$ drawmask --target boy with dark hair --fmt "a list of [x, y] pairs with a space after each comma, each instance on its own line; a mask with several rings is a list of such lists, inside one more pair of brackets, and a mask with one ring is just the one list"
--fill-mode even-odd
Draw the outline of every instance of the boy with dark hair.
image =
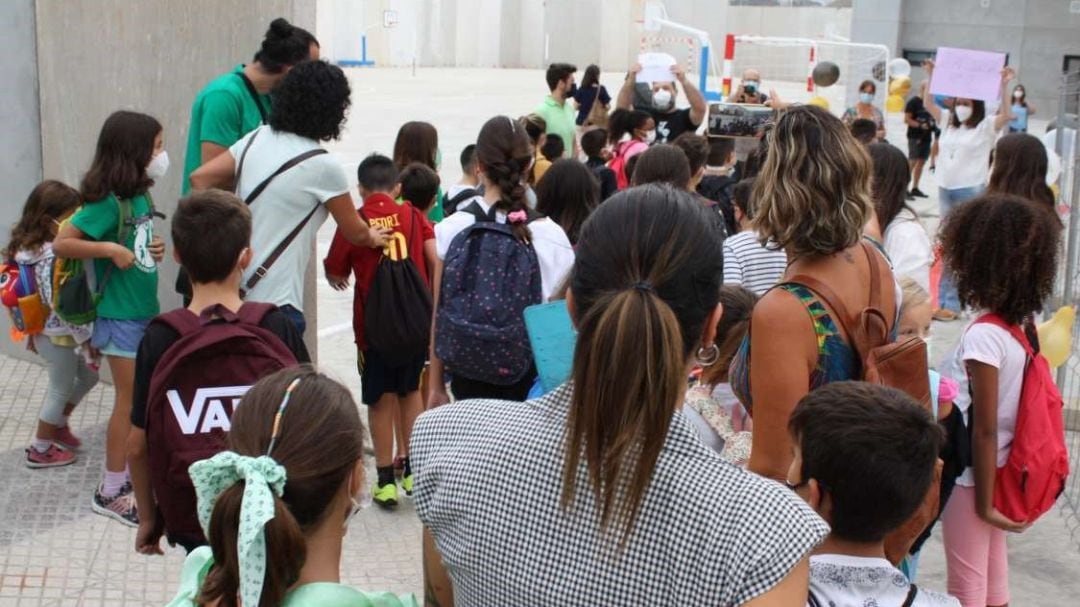
[[[419, 381], [425, 366], [431, 318], [430, 281], [436, 258], [434, 229], [422, 212], [409, 202], [410, 197], [425, 198], [420, 204], [432, 201], [438, 186], [424, 171], [411, 165], [399, 176], [390, 158], [372, 153], [358, 167], [359, 192], [363, 200], [361, 214], [372, 226], [382, 226], [393, 230], [388, 246], [381, 250], [351, 245], [340, 232], [336, 233], [324, 263], [327, 280], [335, 290], [348, 288], [350, 273], [355, 277], [353, 326], [358, 352], [358, 367], [362, 380], [362, 402], [369, 407], [369, 424], [375, 454], [377, 478], [372, 491], [373, 501], [385, 509], [395, 508], [399, 499], [394, 469], [395, 420], [402, 425], [406, 450], [415, 419], [424, 410]], [[422, 328], [422, 343], [413, 347], [402, 344], [374, 346], [374, 342], [387, 326], [403, 330]], [[407, 452], [403, 464], [402, 488], [407, 495], [412, 494], [413, 476]], [[402, 278], [402, 283], [420, 290], [396, 289], [390, 278]], [[400, 205], [395, 200], [398, 191], [407, 187], [411, 192]], [[396, 276], [387, 274], [391, 269], [404, 272]], [[425, 307], [426, 294], [426, 314], [414, 311]]]
[[850, 128], [852, 134], [856, 140], [865, 145], [869, 145], [877, 140], [877, 134], [878, 128], [875, 122], [869, 119], [859, 118], [852, 122]]
[[435, 203], [440, 184], [440, 179], [437, 173], [429, 167], [421, 163], [411, 163], [402, 170], [398, 178], [400, 188], [399, 195], [402, 200], [410, 202], [416, 208], [426, 215]]
[[724, 284], [741, 286], [761, 296], [778, 283], [787, 267], [787, 255], [781, 247], [762, 245], [759, 241], [757, 232], [750, 226], [753, 215], [751, 199], [755, 178], [740, 180], [733, 188], [733, 205], [739, 232], [724, 241]]
[[148, 326], [137, 352], [128, 454], [134, 496], [140, 519], [135, 549], [142, 554], [162, 554], [159, 541], [164, 532], [170, 541], [190, 551], [207, 542], [195, 516], [195, 495], [187, 476], [187, 465], [224, 449], [232, 408], [249, 386], [265, 375], [286, 367], [311, 360], [296, 326], [276, 306], [241, 301], [239, 293], [242, 274], [252, 261], [250, 245], [252, 226], [251, 212], [234, 194], [219, 190], [200, 190], [180, 200], [171, 225], [175, 257], [192, 281], [192, 298], [189, 306], [158, 316]]
[[581, 147], [586, 156], [585, 164], [593, 173], [600, 183], [600, 201], [605, 200], [617, 191], [617, 179], [614, 171], [607, 166], [606, 149], [608, 134], [606, 129], [600, 128], [594, 128], [583, 133], [581, 137]]
[[708, 137], [709, 150], [705, 163], [703, 176], [697, 186], [697, 193], [709, 199], [717, 202], [723, 212], [727, 230], [729, 234], [734, 234], [739, 231], [734, 212], [734, 206], [732, 200], [732, 189], [737, 180], [735, 144], [735, 140], [730, 138], [714, 137]]
[[540, 152], [546, 159], [553, 163], [564, 155], [565, 147], [562, 137], [553, 133], [547, 135], [545, 142], [541, 147]]
[[810, 393], [801, 400], [790, 417], [789, 428], [796, 450], [786, 483], [813, 507], [830, 525], [831, 533], [810, 558], [810, 605], [901, 605], [905, 607], [960, 607], [955, 598], [916, 587], [884, 557], [884, 537], [904, 523], [921, 504], [933, 480], [943, 433], [929, 413], [902, 391], [863, 382], [832, 382]]
[[475, 197], [480, 195], [480, 183], [478, 175], [476, 159], [476, 144], [470, 144], [464, 147], [460, 155], [460, 162], [462, 173], [461, 181], [450, 187], [445, 196], [443, 207], [445, 216], [449, 217], [463, 203]]

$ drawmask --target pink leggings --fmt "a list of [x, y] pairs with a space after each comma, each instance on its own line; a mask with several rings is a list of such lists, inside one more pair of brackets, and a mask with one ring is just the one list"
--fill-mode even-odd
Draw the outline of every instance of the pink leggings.
[[950, 497], [942, 516], [944, 545], [947, 562], [947, 589], [949, 594], [956, 597], [964, 607], [1003, 606], [1009, 602], [1008, 564], [1005, 532], [982, 521], [975, 512], [975, 488], [957, 485]]

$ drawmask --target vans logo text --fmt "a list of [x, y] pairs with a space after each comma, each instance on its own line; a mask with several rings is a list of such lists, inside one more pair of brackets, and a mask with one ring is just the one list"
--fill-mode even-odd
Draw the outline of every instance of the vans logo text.
[[[222, 386], [224, 387], [201, 388], [196, 391], [190, 410], [186, 409], [177, 390], [168, 390], [166, 395], [177, 422], [183, 434], [209, 433], [218, 428], [228, 433], [231, 427], [230, 415], [241, 399], [251, 386]], [[202, 420], [201, 428], [198, 423]]]

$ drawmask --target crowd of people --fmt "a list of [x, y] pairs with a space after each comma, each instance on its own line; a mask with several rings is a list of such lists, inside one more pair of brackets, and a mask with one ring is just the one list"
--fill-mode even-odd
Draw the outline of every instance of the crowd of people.
[[[343, 70], [320, 60], [314, 36], [278, 18], [253, 59], [207, 84], [193, 103], [181, 198], [170, 220], [173, 259], [182, 267], [183, 308], [160, 314], [157, 267], [168, 257], [149, 188], [169, 170], [162, 124], [147, 114], [120, 110], [107, 118], [80, 188], [46, 180], [32, 191], [3, 254], [34, 277], [48, 314], [27, 342], [48, 364], [49, 389], [25, 462], [34, 469], [72, 464], [81, 445], [67, 421], [96, 380], [103, 356], [116, 386], [102, 481], [93, 495], [93, 510], [137, 529], [135, 550], [160, 555], [162, 537], [189, 552], [174, 605], [417, 604], [415, 597], [364, 592], [339, 584], [344, 531], [369, 486], [373, 503], [391, 510], [410, 495], [424, 524], [425, 604], [1007, 605], [1009, 598], [1005, 536], [1034, 522], [1006, 517], [995, 502], [995, 472], [1008, 461], [1032, 349], [1038, 350], [1031, 323], [1052, 290], [1062, 236], [1042, 142], [1023, 132], [1034, 107], [1006, 91], [1014, 73], [1002, 71], [1002, 102], [991, 116], [983, 100], [951, 99], [944, 110], [924, 89], [907, 105], [908, 154], [887, 142], [873, 82], [862, 83], [858, 104], [841, 119], [818, 107], [769, 101], [757, 70], [746, 71], [733, 99], [778, 108], [753, 153], [740, 159], [732, 139], [698, 135], [707, 113], [705, 99], [676, 64], [669, 79], [640, 86], [635, 65], [613, 99], [592, 64], [577, 87], [575, 66], [557, 62], [546, 70], [547, 97], [525, 117], [492, 116], [460, 154], [461, 182], [443, 188], [438, 129], [420, 120], [402, 124], [390, 155], [371, 154], [357, 166], [359, 212], [341, 162], [321, 146], [341, 136], [352, 92]], [[377, 478], [365, 478], [365, 429], [350, 391], [307, 365], [304, 277], [318, 229], [331, 216], [337, 227], [323, 266], [330, 287], [354, 292], [353, 328]], [[938, 125], [941, 233], [929, 235], [910, 206]], [[541, 357], [528, 315], [542, 304], [562, 306], [577, 345]], [[948, 565], [948, 595], [915, 585], [921, 543], [940, 517]], [[968, 309], [973, 320], [939, 374], [925, 363], [931, 319], [954, 320]], [[922, 347], [900, 380], [871, 381], [875, 350], [901, 342]], [[945, 263], [935, 310], [931, 295], [932, 238]], [[557, 387], [544, 385], [545, 370], [557, 362], [566, 368]], [[89, 318], [71, 313], [89, 300]]]

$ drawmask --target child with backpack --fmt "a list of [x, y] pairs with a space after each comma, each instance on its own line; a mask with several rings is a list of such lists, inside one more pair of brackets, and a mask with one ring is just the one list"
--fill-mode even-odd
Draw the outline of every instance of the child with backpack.
[[1031, 317], [1051, 295], [1056, 275], [1061, 229], [1055, 215], [1036, 203], [1012, 195], [988, 194], [955, 208], [941, 229], [945, 269], [954, 278], [961, 304], [980, 312], [963, 333], [954, 359], [965, 367], [971, 396], [969, 400], [962, 389], [955, 405], [964, 412], [971, 435], [971, 465], [959, 478], [942, 515], [948, 574], [948, 590], [965, 606], [1006, 605], [1009, 601], [1006, 532], [1022, 532], [1050, 507], [1063, 488], [1068, 465], [1065, 448], [1061, 398], [1040, 350]]
[[550, 299], [572, 267], [575, 254], [564, 230], [554, 221], [539, 216], [527, 206], [523, 181], [534, 156], [525, 127], [506, 116], [497, 116], [484, 123], [477, 140], [477, 159], [482, 172], [484, 198], [474, 200], [434, 228], [438, 258], [432, 275], [436, 307], [430, 370], [429, 407], [449, 402], [445, 384], [440, 380], [446, 371], [451, 377], [451, 389], [456, 399], [487, 398], [522, 401], [527, 395], [537, 375], [523, 317], [524, 308]]
[[904, 524], [918, 509], [933, 481], [943, 434], [928, 412], [908, 395], [896, 389], [863, 382], [843, 381], [826, 384], [803, 397], [790, 416], [789, 430], [795, 452], [785, 483], [826, 520], [831, 531], [811, 556], [808, 607], [871, 605], [910, 607], [958, 607], [956, 599], [913, 585], [886, 557], [886, 536]]
[[608, 131], [609, 144], [613, 146], [611, 159], [607, 165], [615, 174], [619, 191], [631, 185], [633, 170], [629, 165], [629, 161], [649, 148], [656, 139], [656, 122], [649, 113], [641, 110], [633, 110], [617, 109], [610, 115]]
[[159, 539], [164, 532], [170, 543], [182, 545], [188, 552], [207, 542], [196, 516], [195, 493], [187, 473], [189, 464], [224, 450], [234, 406], [253, 383], [274, 372], [310, 360], [299, 330], [283, 312], [271, 304], [240, 301], [240, 279], [253, 258], [250, 246], [252, 223], [250, 211], [234, 194], [218, 190], [198, 190], [180, 201], [171, 223], [175, 259], [187, 270], [193, 287], [190, 305], [158, 316], [149, 324], [137, 351], [129, 449], [130, 464], [139, 517], [136, 550], [144, 554], [161, 554]]
[[15, 295], [18, 286], [27, 292], [15, 298], [16, 306], [11, 309], [14, 326], [27, 336], [28, 347], [47, 361], [48, 384], [35, 435], [26, 451], [25, 464], [31, 468], [44, 468], [68, 465], [76, 461], [75, 450], [81, 446], [81, 441], [71, 431], [68, 424], [74, 408], [97, 383], [99, 373], [88, 365], [80, 350], [86, 348], [91, 335], [91, 327], [70, 324], [59, 318], [53, 310], [55, 296], [54, 283], [56, 260], [52, 247], [52, 241], [61, 223], [75, 211], [83, 201], [78, 191], [58, 181], [46, 180], [35, 187], [29, 195], [18, 223], [12, 228], [10, 240], [3, 254], [9, 270], [3, 277], [4, 304], [8, 303], [8, 291]]
[[475, 144], [469, 144], [463, 148], [459, 158], [462, 174], [461, 180], [446, 191], [444, 203], [444, 213], [446, 217], [454, 213], [460, 205], [479, 195], [479, 189], [480, 185], [476, 162]]
[[[420, 382], [425, 366], [429, 340], [432, 305], [429, 276], [435, 263], [435, 234], [425, 215], [407, 200], [399, 205], [394, 199], [398, 184], [398, 172], [391, 158], [374, 154], [362, 160], [358, 168], [359, 189], [364, 202], [360, 212], [369, 224], [392, 229], [391, 244], [379, 251], [349, 244], [340, 233], [335, 235], [324, 263], [327, 280], [337, 291], [347, 288], [350, 274], [355, 276], [353, 325], [358, 352], [358, 368], [362, 381], [362, 402], [369, 407], [369, 419], [376, 462], [377, 479], [372, 491], [372, 500], [382, 508], [394, 509], [399, 501], [394, 468], [395, 421], [403, 432], [398, 441], [403, 454], [401, 488], [407, 496], [412, 494], [413, 476], [407, 449], [413, 424], [424, 408]], [[416, 174], [400, 183], [402, 194], [427, 198], [417, 201], [420, 207], [435, 200], [438, 184], [437, 178], [431, 183], [431, 169], [421, 165], [408, 165], [405, 172]], [[425, 181], [415, 175], [428, 175]]]
[[81, 184], [81, 193], [85, 203], [61, 229], [54, 243], [56, 256], [73, 259], [92, 259], [96, 281], [93, 311], [95, 315], [91, 345], [105, 356], [114, 383], [115, 399], [107, 430], [104, 478], [92, 497], [92, 511], [131, 526], [138, 526], [138, 519], [126, 463], [126, 442], [129, 435], [136, 352], [148, 322], [160, 311], [157, 297], [158, 265], [164, 257], [164, 241], [154, 233], [153, 220], [156, 214], [148, 189], [168, 171], [168, 156], [164, 149], [162, 125], [153, 117], [138, 112], [118, 111], [106, 118], [99, 136], [93, 161]]

